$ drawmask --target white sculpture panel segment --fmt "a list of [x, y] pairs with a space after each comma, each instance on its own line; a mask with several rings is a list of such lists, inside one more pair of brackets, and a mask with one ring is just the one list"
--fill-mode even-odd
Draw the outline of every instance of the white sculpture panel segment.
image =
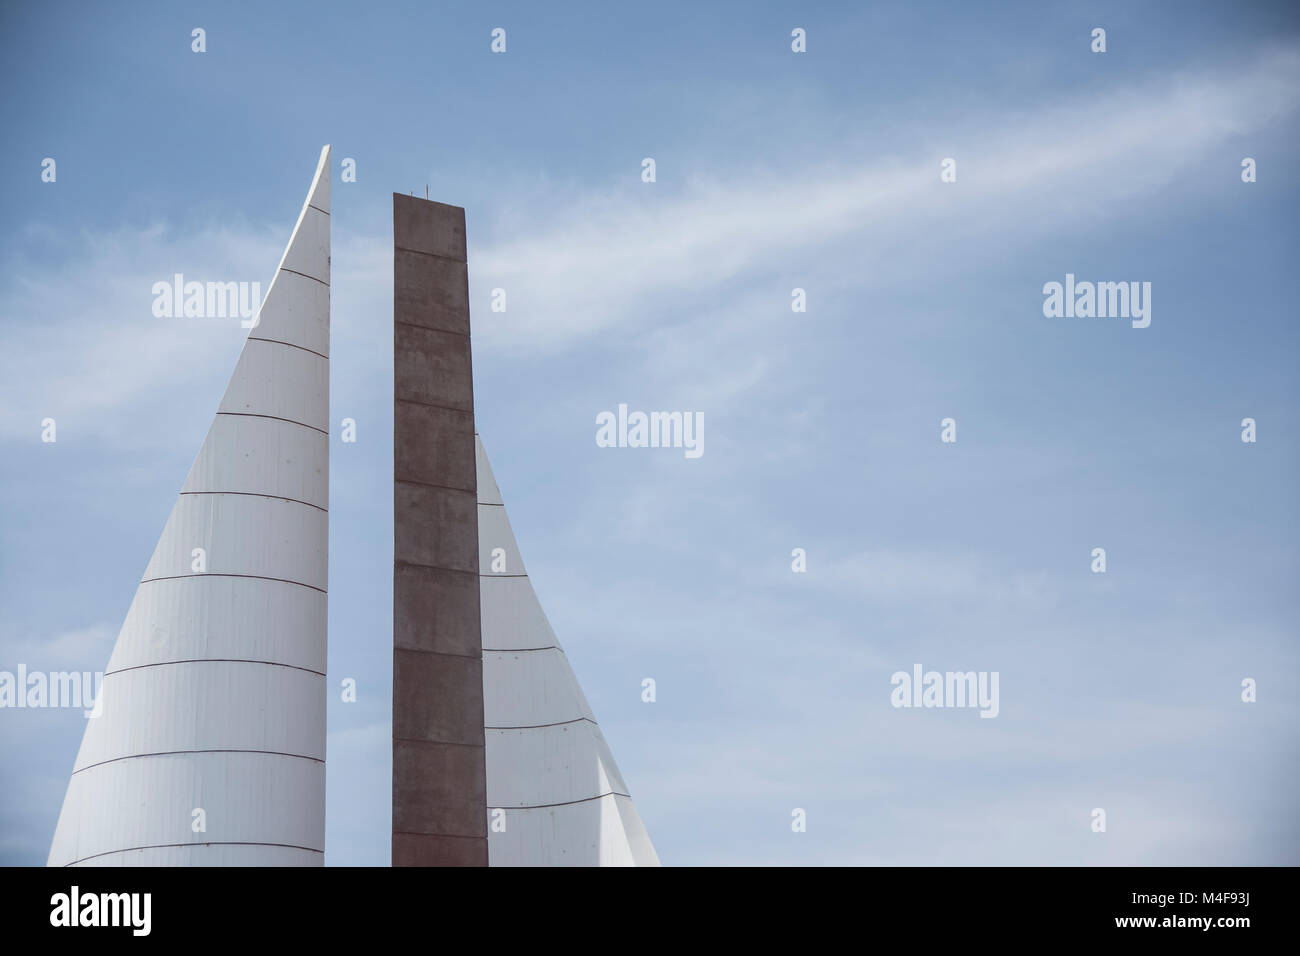
[[478, 532], [479, 536], [480, 574], [485, 577], [522, 576], [526, 574], [522, 558], [504, 507], [479, 504], [478, 509]]
[[329, 356], [329, 323], [330, 287], [314, 278], [294, 272], [282, 271], [276, 274], [264, 297], [254, 326], [249, 334], [250, 338], [277, 341]]
[[[303, 209], [292, 240], [280, 264], [280, 269], [295, 272], [311, 278], [326, 286], [330, 284], [330, 215], [310, 205]], [[321, 207], [328, 208], [328, 201]]]
[[[256, 753], [189, 753], [112, 761], [72, 775], [51, 850], [49, 865], [90, 862], [101, 854], [138, 848], [210, 843], [256, 843], [324, 851], [324, 763], [308, 759]], [[319, 792], [320, 800], [303, 799]], [[204, 830], [195, 830], [201, 819]]]
[[480, 602], [482, 645], [484, 650], [541, 649], [560, 646], [527, 577], [510, 577], [483, 575], [480, 579]]
[[148, 664], [205, 659], [261, 661], [288, 665], [324, 674], [326, 667], [326, 649], [321, 637], [327, 630], [327, 596], [317, 590], [273, 580], [203, 575], [156, 580], [140, 586], [129, 609], [106, 673]]
[[142, 580], [201, 574], [226, 574], [262, 577], [290, 582], [324, 591], [327, 584], [328, 515], [323, 511], [293, 501], [242, 495], [180, 495]]
[[594, 716], [563, 652], [555, 648], [535, 651], [485, 651], [483, 659], [485, 726], [511, 728], [552, 725], [583, 718], [594, 721]]
[[237, 661], [199, 661], [143, 667], [106, 674], [96, 708], [100, 715], [89, 719], [75, 770], [109, 761], [142, 755], [188, 751], [241, 750], [287, 754], [325, 760], [325, 709], [324, 676], [295, 668]]
[[218, 410], [220, 414], [257, 415], [281, 419], [328, 433], [329, 361], [320, 355], [279, 343], [251, 338], [247, 341]]
[[489, 860], [491, 866], [659, 866], [659, 861], [630, 797], [611, 795], [594, 800], [537, 809], [504, 810], [504, 830], [489, 829]]
[[569, 723], [526, 729], [490, 729], [486, 731], [487, 746], [488, 806], [511, 808], [550, 805], [588, 800], [609, 793], [627, 793], [627, 789], [598, 726], [587, 719]]
[[328, 504], [328, 435], [280, 419], [232, 415], [220, 415], [215, 417], [206, 439], [182, 489], [182, 493], [231, 493], [256, 494], [294, 499], [325, 510]]

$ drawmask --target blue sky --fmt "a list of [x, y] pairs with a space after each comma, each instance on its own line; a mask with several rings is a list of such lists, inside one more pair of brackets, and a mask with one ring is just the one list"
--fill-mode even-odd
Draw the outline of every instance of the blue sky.
[[[358, 678], [358, 703], [330, 702], [327, 863], [387, 864], [391, 621], [391, 192], [420, 192], [467, 208], [477, 419], [531, 576], [666, 864], [1293, 864], [1300, 861], [1297, 814], [1300, 416], [1295, 309], [1300, 15], [1290, 3], [884, 4], [432, 5], [134, 5], [128, 13], [92, 3], [7, 7], [0, 13], [0, 125], [0, 636], [0, 668], [100, 670], [247, 332], [236, 321], [154, 319], [151, 284], [172, 275], [270, 282], [323, 143], [334, 145], [332, 420], [357, 419], [358, 443], [331, 445], [330, 682]], [[84, 723], [79, 711], [0, 711], [0, 863], [43, 863]], [[913, 667], [1000, 672], [1000, 715], [890, 707], [890, 675]], [[594, 416], [617, 405], [702, 412], [706, 453], [596, 447]], [[1152, 282], [1152, 323], [1044, 318], [1042, 286], [1069, 273], [1091, 280]], [[44, 416], [58, 420], [58, 443], [39, 441]], [[508, 312], [488, 310], [492, 288], [508, 290]], [[808, 312], [790, 312], [791, 288], [807, 289]], [[507, 29], [507, 53], [489, 52], [492, 28]], [[808, 53], [790, 52], [792, 28], [807, 29]], [[957, 419], [958, 442], [940, 443], [942, 418]], [[357, 160], [357, 183], [338, 181], [343, 157]], [[942, 158], [957, 159], [957, 183], [940, 183]], [[1090, 572], [1092, 548], [1107, 549], [1107, 573]], [[1241, 182], [1242, 157], [1258, 161], [1258, 182]], [[207, 53], [190, 52], [192, 28], [207, 30]], [[1258, 421], [1258, 442], [1240, 441], [1242, 418]], [[808, 572], [791, 572], [792, 548], [807, 549]], [[641, 702], [642, 678], [657, 680], [658, 702]], [[1239, 700], [1245, 677], [1258, 680], [1258, 702]], [[1107, 29], [1107, 53], [1088, 49], [1096, 26]], [[808, 811], [807, 833], [790, 831], [794, 807]], [[1094, 807], [1107, 809], [1107, 833], [1090, 831]], [[645, 156], [657, 160], [657, 183], [640, 182]], [[55, 184], [39, 178], [45, 156], [58, 161]]]

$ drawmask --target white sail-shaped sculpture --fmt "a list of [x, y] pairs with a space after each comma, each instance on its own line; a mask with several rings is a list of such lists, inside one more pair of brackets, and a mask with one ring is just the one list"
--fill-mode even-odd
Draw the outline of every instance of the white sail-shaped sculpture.
[[319, 865], [323, 862], [325, 821], [327, 511], [328, 486], [330, 213], [329, 146], [323, 148], [305, 205], [243, 349], [223, 399], [136, 592], [105, 673], [98, 714], [89, 718], [48, 856], [49, 865]]
[[659, 860], [577, 679], [547, 620], [527, 576], [495, 479], [480, 440], [476, 436], [481, 618], [490, 866], [659, 866]]

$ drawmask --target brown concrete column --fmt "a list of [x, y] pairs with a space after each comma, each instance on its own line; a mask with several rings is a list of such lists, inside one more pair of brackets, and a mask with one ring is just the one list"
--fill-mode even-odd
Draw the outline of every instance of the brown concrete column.
[[394, 193], [394, 616], [392, 858], [393, 866], [488, 865], [481, 635], [478, 578], [477, 493], [464, 209]]

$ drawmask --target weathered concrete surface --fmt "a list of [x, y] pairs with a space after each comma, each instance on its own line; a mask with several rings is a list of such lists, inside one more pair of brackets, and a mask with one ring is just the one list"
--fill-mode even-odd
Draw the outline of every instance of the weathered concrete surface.
[[397, 248], [395, 252], [395, 293], [396, 305], [412, 324], [431, 329], [453, 332], [464, 335], [469, 334], [467, 268], [465, 262]]
[[461, 208], [394, 194], [394, 515], [393, 866], [484, 866], [488, 865], [475, 450], [464, 214]]
[[398, 322], [395, 331], [394, 369], [398, 398], [439, 407], [472, 412], [472, 381], [468, 335], [432, 330]]
[[477, 658], [480, 651], [480, 615], [478, 602], [479, 590], [477, 578], [460, 572], [437, 568], [407, 564], [395, 566], [394, 595], [394, 623], [395, 649], [420, 651]]

